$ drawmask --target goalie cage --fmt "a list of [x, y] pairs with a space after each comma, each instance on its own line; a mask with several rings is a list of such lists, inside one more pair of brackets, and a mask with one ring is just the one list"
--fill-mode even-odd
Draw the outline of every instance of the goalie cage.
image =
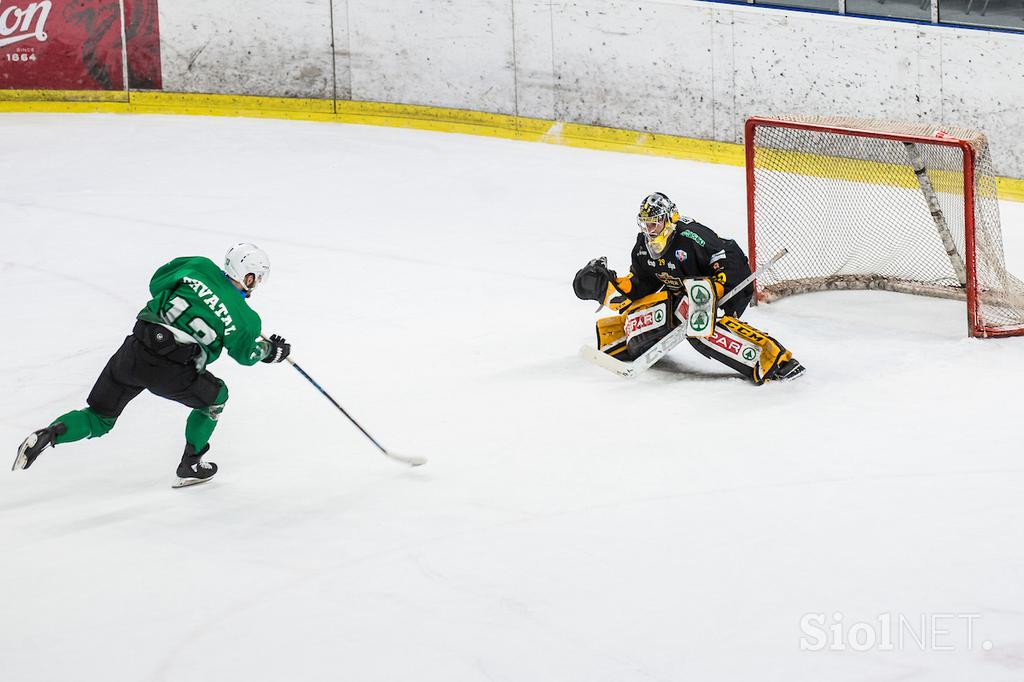
[[793, 294], [831, 289], [876, 289], [966, 300], [969, 335], [980, 337], [1024, 335], [1024, 284], [1006, 271], [1001, 234], [997, 192], [987, 141], [982, 132], [968, 129], [864, 119], [817, 117], [781, 118], [752, 117], [745, 126], [749, 253], [751, 268], [785, 246], [791, 255], [756, 283], [757, 300], [769, 301]]

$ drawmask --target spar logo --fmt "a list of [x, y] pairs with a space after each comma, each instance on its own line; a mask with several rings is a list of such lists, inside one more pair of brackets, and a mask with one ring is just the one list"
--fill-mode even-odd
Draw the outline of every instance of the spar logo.
[[628, 338], [631, 338], [636, 335], [664, 325], [665, 321], [665, 305], [662, 304], [654, 308], [644, 311], [640, 311], [628, 317], [625, 324], [625, 331]]
[[742, 343], [735, 339], [728, 337], [721, 333], [716, 331], [707, 341], [735, 355], [739, 355], [743, 347]]
[[41, 42], [45, 42], [48, 36], [45, 30], [45, 24], [52, 7], [50, 0], [30, 3], [23, 9], [15, 5], [4, 7], [4, 0], [0, 0], [0, 48], [34, 38]]
[[709, 324], [709, 315], [703, 311], [696, 311], [690, 320], [690, 325], [694, 331], [701, 332], [707, 328]]
[[693, 299], [694, 303], [700, 306], [706, 305], [711, 299], [710, 293], [706, 287], [702, 285], [693, 285], [690, 291], [690, 295]]

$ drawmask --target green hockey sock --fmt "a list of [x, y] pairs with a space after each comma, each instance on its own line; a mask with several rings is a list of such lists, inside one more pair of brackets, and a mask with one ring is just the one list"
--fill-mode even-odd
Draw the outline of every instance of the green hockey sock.
[[213, 405], [207, 408], [195, 409], [191, 412], [187, 420], [185, 431], [186, 442], [194, 448], [197, 453], [201, 452], [207, 445], [228, 398], [228, 388], [222, 383], [220, 391], [217, 396]]
[[59, 444], [77, 441], [86, 438], [91, 438], [103, 436], [111, 430], [116, 422], [116, 418], [108, 417], [99, 414], [88, 407], [81, 410], [72, 411], [56, 419], [53, 423], [62, 422], [68, 429], [65, 433], [55, 438], [55, 443]]

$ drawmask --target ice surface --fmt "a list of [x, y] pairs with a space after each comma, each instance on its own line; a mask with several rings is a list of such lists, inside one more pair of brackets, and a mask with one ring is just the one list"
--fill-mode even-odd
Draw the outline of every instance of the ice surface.
[[[25, 434], [83, 403], [95, 377], [145, 301], [151, 271], [175, 255], [221, 255], [235, 240], [254, 240], [270, 253], [274, 272], [252, 300], [268, 331], [287, 335], [296, 359], [388, 448], [429, 456], [429, 465], [412, 471], [385, 459], [288, 365], [240, 367], [225, 356], [212, 367], [232, 391], [209, 456], [222, 470], [209, 486], [171, 490], [187, 409], [145, 394], [129, 406], [111, 435], [47, 451], [28, 472], [0, 472], [0, 681], [424, 681], [829, 680], [1020, 680], [1024, 670], [1024, 474], [1018, 428], [1024, 339], [970, 340], [963, 303], [879, 292], [833, 292], [796, 297], [750, 311], [747, 318], [791, 347], [810, 370], [800, 382], [755, 388], [684, 346], [637, 381], [623, 380], [578, 359], [576, 349], [593, 338], [593, 305], [575, 300], [569, 283], [576, 268], [600, 254], [624, 270], [642, 195], [663, 190], [687, 213], [741, 242], [745, 224], [742, 169], [456, 135], [315, 123], [164, 117], [3, 115], [0, 298], [4, 344], [0, 360], [0, 435], [11, 459]], [[924, 646], [905, 633], [892, 649], [801, 651], [801, 619], [819, 612], [832, 627], [839, 611], [841, 627], [910, 622]], [[1004, 204], [1003, 223], [1010, 270], [1024, 271], [1024, 205]]]

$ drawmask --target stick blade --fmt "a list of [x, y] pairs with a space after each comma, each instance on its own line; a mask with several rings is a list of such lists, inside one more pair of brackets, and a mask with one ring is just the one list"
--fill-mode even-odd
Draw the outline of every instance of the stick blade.
[[622, 362], [595, 348], [584, 344], [579, 351], [579, 355], [583, 358], [604, 369], [624, 377], [631, 377], [635, 375], [635, 370], [630, 363]]
[[386, 456], [396, 461], [407, 465], [411, 467], [421, 466], [427, 463], [428, 460], [424, 457], [419, 455], [413, 455], [398, 453], [390, 451], [385, 451]]

